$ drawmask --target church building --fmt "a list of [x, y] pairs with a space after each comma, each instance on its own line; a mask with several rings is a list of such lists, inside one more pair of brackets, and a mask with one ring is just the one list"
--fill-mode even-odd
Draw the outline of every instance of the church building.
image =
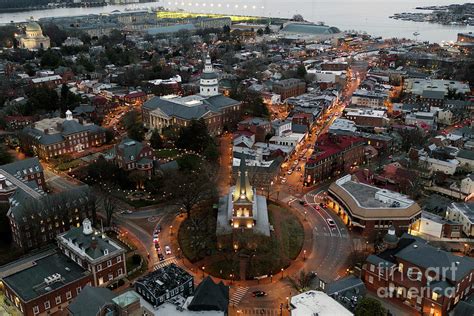
[[25, 34], [17, 35], [17, 39], [19, 42], [19, 47], [31, 50], [38, 49], [48, 49], [50, 46], [50, 38], [44, 35], [40, 25], [32, 20], [27, 24], [25, 30]]
[[229, 194], [220, 198], [219, 205], [217, 223], [217, 236], [231, 234], [235, 232], [251, 231], [256, 234], [270, 236], [270, 226], [268, 217], [267, 202], [265, 196], [257, 195], [255, 190], [250, 183], [247, 167], [245, 162], [245, 158], [241, 158], [236, 185], [230, 188]]

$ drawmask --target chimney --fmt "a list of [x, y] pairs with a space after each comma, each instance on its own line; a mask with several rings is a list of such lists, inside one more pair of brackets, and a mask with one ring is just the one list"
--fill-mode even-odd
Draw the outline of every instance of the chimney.
[[45, 135], [49, 134], [49, 129], [47, 128], [44, 129], [44, 134], [47, 134]]
[[98, 242], [96, 238], [93, 236], [91, 242], [91, 247], [92, 249], [96, 249], [97, 247]]

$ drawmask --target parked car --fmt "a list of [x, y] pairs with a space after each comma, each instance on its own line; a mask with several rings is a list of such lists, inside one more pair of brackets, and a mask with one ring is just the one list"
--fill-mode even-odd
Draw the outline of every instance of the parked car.
[[335, 222], [333, 220], [329, 218], [327, 220], [328, 225], [332, 228], [335, 228], [336, 226]]
[[159, 261], [164, 261], [165, 259], [166, 258], [162, 255], [164, 254], [158, 254]]
[[171, 255], [171, 248], [169, 246], [165, 246], [165, 254], [167, 255]]
[[133, 212], [132, 211], [127, 209], [128, 210], [123, 210], [119, 213], [122, 214], [132, 214]]

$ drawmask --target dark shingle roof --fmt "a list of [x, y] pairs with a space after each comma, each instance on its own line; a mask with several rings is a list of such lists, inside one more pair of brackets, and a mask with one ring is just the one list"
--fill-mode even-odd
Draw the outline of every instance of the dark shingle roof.
[[17, 161], [1, 166], [0, 168], [4, 170], [10, 174], [14, 176], [18, 176], [22, 178], [26, 175], [35, 174], [33, 173], [43, 172], [43, 168], [39, 161], [37, 157], [29, 158], [22, 160]]
[[[84, 251], [90, 258], [96, 259], [106, 255], [106, 250], [111, 253], [120, 249], [109, 243], [108, 239], [102, 237], [93, 233], [86, 236], [83, 232], [83, 226], [77, 227], [71, 228], [68, 232], [61, 236], [63, 238], [71, 241]], [[93, 245], [94, 241], [96, 241], [96, 246]]]
[[164, 99], [159, 97], [155, 97], [144, 103], [143, 107], [151, 111], [159, 108], [163, 113], [170, 117], [177, 117], [188, 120], [202, 118], [207, 112], [217, 112], [226, 107], [239, 104], [240, 102], [219, 94], [214, 96], [208, 97], [202, 99], [202, 104], [198, 104], [193, 106], [189, 106], [175, 102], [171, 99]]
[[107, 288], [102, 288], [96, 287], [86, 286], [79, 294], [71, 303], [68, 308], [72, 315], [82, 316], [86, 315], [91, 316], [97, 315], [101, 309], [104, 305], [112, 304], [112, 300], [116, 295], [112, 291]]
[[210, 276], [208, 276], [200, 283], [195, 292], [192, 300], [188, 306], [188, 309], [192, 311], [222, 311], [227, 312], [229, 301], [229, 287], [223, 284], [222, 281], [217, 284], [214, 282]]
[[466, 150], [462, 149], [458, 151], [457, 157], [458, 157], [470, 160], [474, 160], [474, 151], [470, 150]]
[[[37, 263], [32, 266], [14, 274], [7, 276], [3, 280], [7, 285], [15, 291], [15, 293], [25, 301], [31, 300], [48, 292], [62, 287], [67, 284], [87, 276], [90, 273], [61, 253], [55, 253], [51, 255], [35, 261]], [[57, 273], [61, 275], [59, 280], [50, 284], [46, 284], [44, 279]]]

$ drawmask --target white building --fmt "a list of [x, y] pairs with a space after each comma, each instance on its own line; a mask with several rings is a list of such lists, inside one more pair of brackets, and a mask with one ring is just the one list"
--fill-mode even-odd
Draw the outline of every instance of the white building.
[[376, 92], [359, 89], [354, 92], [352, 96], [351, 103], [354, 105], [375, 108], [386, 108], [384, 103], [386, 99], [387, 101], [388, 95], [385, 93]]
[[308, 316], [312, 315], [325, 316], [349, 316], [354, 315], [342, 305], [324, 292], [311, 290], [292, 297], [290, 302], [291, 306], [291, 316]]
[[432, 112], [416, 112], [414, 113], [410, 113], [405, 116], [405, 124], [418, 126], [422, 128], [436, 129], [437, 125], [437, 118], [436, 113]]
[[445, 125], [452, 125], [453, 123], [453, 112], [449, 109], [440, 109], [437, 113], [437, 119], [438, 123]]
[[341, 131], [356, 132], [357, 130], [355, 122], [347, 119], [343, 119], [339, 118], [335, 120], [334, 120], [333, 124], [329, 127], [329, 132], [332, 132], [337, 130]]
[[25, 34], [17, 35], [16, 37], [18, 40], [21, 48], [30, 49], [28, 50], [35, 49], [46, 49], [50, 47], [50, 37], [43, 35], [41, 27], [39, 24], [31, 20], [27, 25], [25, 29]]
[[463, 227], [463, 232], [469, 237], [474, 236], [474, 203], [453, 203], [448, 206], [446, 213], [446, 218], [454, 222], [462, 223]]
[[426, 162], [428, 169], [432, 172], [441, 172], [447, 174], [452, 175], [455, 173], [456, 169], [459, 165], [459, 161], [455, 159], [443, 160], [433, 158], [424, 156], [422, 156], [419, 158], [421, 162], [422, 161]]
[[460, 166], [467, 168], [470, 171], [474, 171], [474, 151], [472, 150], [467, 150], [461, 149], [458, 153], [456, 157], [456, 158], [459, 162]]
[[456, 90], [457, 93], [465, 94], [470, 92], [469, 84], [458, 81], [447, 80], [439, 79], [427, 79], [409, 78], [404, 80], [404, 88], [405, 92], [410, 93], [421, 96], [426, 91], [442, 91], [446, 96], [449, 90]]
[[272, 128], [276, 136], [280, 136], [284, 135], [284, 134], [292, 131], [292, 121], [288, 119], [286, 120], [278, 120], [272, 121]]
[[445, 220], [440, 216], [427, 212], [423, 211], [420, 219], [419, 230], [420, 233], [438, 238], [441, 238], [443, 235], [443, 231]]
[[67, 38], [62, 45], [68, 47], [77, 47], [82, 46], [85, 44], [79, 38], [75, 37], [67, 37]]
[[289, 146], [295, 148], [305, 139], [306, 134], [293, 133], [290, 133], [279, 136], [276, 136], [276, 135], [270, 138], [270, 143], [276, 144], [278, 145]]

